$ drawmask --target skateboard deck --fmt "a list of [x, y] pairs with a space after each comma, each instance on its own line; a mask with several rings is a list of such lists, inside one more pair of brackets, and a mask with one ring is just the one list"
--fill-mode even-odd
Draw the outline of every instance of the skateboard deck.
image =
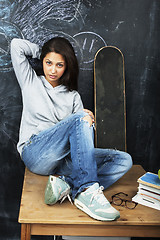
[[126, 152], [126, 115], [125, 92], [125, 88], [124, 65], [124, 58], [122, 52], [118, 48], [111, 46], [107, 46], [100, 49], [96, 54], [94, 61], [94, 90], [95, 122], [96, 127], [95, 136], [95, 143], [96, 147], [101, 148], [109, 148], [121, 150]]

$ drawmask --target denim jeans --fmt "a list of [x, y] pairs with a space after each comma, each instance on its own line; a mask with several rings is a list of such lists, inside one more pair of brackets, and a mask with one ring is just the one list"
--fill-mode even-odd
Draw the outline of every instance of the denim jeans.
[[29, 170], [37, 174], [44, 175], [56, 174], [61, 175], [70, 186], [72, 190], [72, 198], [74, 199], [76, 195], [87, 187], [97, 182], [107, 188], [122, 176], [131, 168], [132, 164], [131, 156], [127, 153], [111, 149], [102, 149], [94, 148], [94, 131], [93, 126], [90, 126], [88, 121], [82, 119], [88, 114], [83, 111], [71, 115], [50, 128], [41, 132], [37, 135], [33, 135], [25, 145], [22, 152], [22, 159]]

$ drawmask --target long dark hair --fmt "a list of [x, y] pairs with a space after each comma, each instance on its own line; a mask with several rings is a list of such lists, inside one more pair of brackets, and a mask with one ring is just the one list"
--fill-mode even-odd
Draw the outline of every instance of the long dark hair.
[[66, 69], [63, 75], [60, 80], [61, 82], [61, 84], [65, 85], [68, 89], [70, 91], [79, 89], [78, 88], [78, 77], [79, 71], [78, 62], [73, 48], [69, 41], [67, 39], [60, 37], [56, 37], [49, 40], [43, 45], [41, 54], [40, 58], [42, 62], [46, 55], [50, 52], [54, 52], [62, 55], [66, 63]]

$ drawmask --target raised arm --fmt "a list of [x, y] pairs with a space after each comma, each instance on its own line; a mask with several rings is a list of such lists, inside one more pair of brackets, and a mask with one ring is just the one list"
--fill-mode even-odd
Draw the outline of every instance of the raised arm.
[[32, 68], [26, 56], [30, 56], [33, 58], [39, 58], [40, 54], [39, 50], [39, 46], [36, 44], [32, 43], [27, 40], [21, 39], [13, 39], [11, 42], [11, 54], [12, 64], [18, 81], [21, 88], [23, 88], [27, 82], [27, 85], [29, 82], [33, 80], [35, 74], [36, 74], [34, 70]]

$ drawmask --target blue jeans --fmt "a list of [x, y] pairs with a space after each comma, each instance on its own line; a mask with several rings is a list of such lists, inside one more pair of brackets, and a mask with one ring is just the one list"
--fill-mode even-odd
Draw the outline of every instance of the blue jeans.
[[127, 153], [111, 149], [102, 149], [94, 148], [94, 135], [93, 126], [89, 127], [89, 122], [82, 119], [88, 114], [83, 111], [81, 111], [66, 118], [50, 128], [41, 132], [37, 135], [33, 135], [23, 148], [22, 155], [22, 159], [29, 170], [37, 174], [44, 175], [56, 174], [61, 175], [70, 186], [72, 190], [72, 198], [74, 199], [76, 195], [87, 187], [96, 182], [104, 186], [105, 189], [115, 182], [131, 168], [132, 164], [131, 156]]

